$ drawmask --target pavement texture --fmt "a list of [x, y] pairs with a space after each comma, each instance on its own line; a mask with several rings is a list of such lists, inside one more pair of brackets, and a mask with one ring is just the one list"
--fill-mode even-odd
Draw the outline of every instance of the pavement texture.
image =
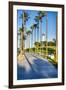
[[49, 78], [57, 78], [58, 76], [58, 69], [53, 66], [53, 64], [52, 64], [47, 60], [36, 54], [32, 53], [25, 53], [25, 57], [24, 60], [20, 61], [18, 59], [17, 68], [17, 80], [21, 80], [32, 79], [36, 79]]

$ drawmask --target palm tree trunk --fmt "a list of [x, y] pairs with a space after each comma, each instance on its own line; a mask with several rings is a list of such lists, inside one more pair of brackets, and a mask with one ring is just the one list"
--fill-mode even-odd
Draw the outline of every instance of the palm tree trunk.
[[[41, 30], [40, 19], [39, 21], [39, 43], [40, 41], [40, 34]], [[39, 50], [41, 53], [40, 47]]]
[[[26, 22], [24, 22], [24, 35], [26, 35]], [[26, 39], [24, 42], [24, 46], [26, 49]]]
[[33, 32], [33, 48], [34, 46], [34, 38], [35, 40], [34, 35], [34, 29]]
[[[39, 29], [40, 31], [39, 26], [39, 21], [38, 23], [38, 27], [37, 36], [37, 40], [39, 43], [39, 33], [40, 35]], [[37, 49], [38, 55], [39, 53], [39, 51], [38, 53], [39, 49], [38, 47]]]
[[22, 50], [24, 53], [24, 11], [23, 13], [23, 21], [22, 28], [23, 26], [22, 35]]
[[36, 29], [34, 29], [34, 41], [35, 53], [36, 51], [35, 43], [36, 41]]
[[36, 30], [36, 43], [37, 41], [37, 28]]
[[24, 50], [24, 39], [23, 41], [24, 33], [24, 29], [21, 33], [22, 41], [22, 43], [21, 48], [23, 52]]
[[[36, 42], [38, 42], [38, 30], [36, 30]], [[37, 53], [38, 52], [38, 48], [36, 48]]]
[[39, 21], [39, 43], [40, 41], [40, 19]]
[[22, 49], [22, 33], [21, 31], [20, 38], [20, 52]]
[[48, 21], [47, 12], [46, 14], [46, 58], [47, 60], [48, 52]]
[[33, 47], [33, 29], [32, 32], [32, 42], [31, 40], [32, 44], [32, 49]]
[[30, 35], [28, 35], [28, 42], [29, 52], [30, 50]]
[[42, 19], [40, 22], [40, 38], [41, 48], [40, 51], [42, 55]]

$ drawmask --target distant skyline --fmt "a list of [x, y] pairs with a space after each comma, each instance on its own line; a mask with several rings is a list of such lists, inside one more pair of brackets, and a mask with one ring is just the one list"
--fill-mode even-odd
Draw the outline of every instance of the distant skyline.
[[[53, 11], [47, 11], [48, 21], [48, 41], [53, 41], [51, 40], [56, 39], [56, 18], [57, 12]], [[35, 17], [36, 15], [37, 17], [37, 12], [39, 11], [31, 10], [25, 10], [29, 15], [30, 18], [29, 19], [26, 23], [27, 30], [32, 30], [30, 28], [33, 23], [36, 23], [34, 19]], [[18, 25], [17, 23], [18, 31], [21, 26], [22, 28], [22, 19], [19, 18], [20, 16], [23, 12], [23, 10], [18, 10], [17, 13]], [[44, 33], [45, 35], [46, 31], [46, 17], [47, 16], [43, 17], [42, 22], [42, 33]], [[19, 39], [18, 41], [18, 47], [19, 45]]]

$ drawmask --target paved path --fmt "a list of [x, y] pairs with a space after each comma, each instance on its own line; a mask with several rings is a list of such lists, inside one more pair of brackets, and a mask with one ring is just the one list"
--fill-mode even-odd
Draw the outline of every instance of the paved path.
[[47, 78], [56, 78], [57, 76], [57, 69], [49, 62], [47, 61], [49, 60], [45, 60], [38, 55], [35, 54], [25, 53], [25, 59], [21, 62], [19, 63], [18, 61], [18, 66], [17, 70], [18, 74], [17, 72], [17, 77], [19, 80], [24, 79], [34, 79]]

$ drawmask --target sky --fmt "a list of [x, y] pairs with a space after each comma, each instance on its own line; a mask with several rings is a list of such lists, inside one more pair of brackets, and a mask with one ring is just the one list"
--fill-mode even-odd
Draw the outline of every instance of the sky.
[[[55, 11], [53, 12], [53, 11], [47, 11], [47, 16], [48, 16], [48, 41], [52, 41], [53, 39], [56, 39], [56, 15], [57, 15], [57, 12], [55, 12]], [[38, 11], [35, 11], [35, 10], [26, 10], [26, 12], [28, 13], [30, 18], [29, 18], [29, 20], [26, 22], [26, 28], [27, 28], [27, 30], [32, 30], [30, 28], [32, 24], [36, 23], [35, 20], [34, 20], [35, 16], [37, 16], [37, 13]], [[18, 31], [20, 27], [22, 27], [22, 19], [20, 17], [23, 12], [23, 10], [19, 10], [17, 11], [17, 19], [18, 19], [17, 27], [18, 26]], [[46, 16], [45, 17], [43, 17], [43, 19], [42, 19], [42, 33], [44, 33], [45, 34], [46, 33]], [[42, 39], [44, 39], [45, 40], [45, 36]], [[26, 43], [28, 43], [27, 41]], [[33, 41], [30, 41], [33, 42]], [[35, 34], [35, 32], [34, 33]], [[38, 36], [39, 37], [39, 35]], [[19, 41], [18, 42], [19, 43]], [[35, 35], [34, 36], [35, 36]], [[35, 38], [36, 38], [36, 37]], [[32, 46], [32, 45], [31, 46]]]

